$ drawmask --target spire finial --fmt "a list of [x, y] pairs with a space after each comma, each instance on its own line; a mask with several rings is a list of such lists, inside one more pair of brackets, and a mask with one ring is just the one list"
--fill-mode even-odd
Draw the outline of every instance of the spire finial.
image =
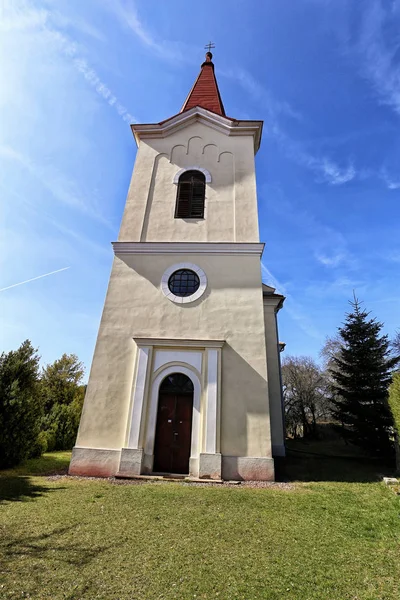
[[207, 50], [208, 50], [206, 54], [206, 62], [211, 62], [213, 56], [210, 49], [215, 48], [215, 43], [214, 45], [211, 41], [207, 44], [206, 44], [204, 48]]

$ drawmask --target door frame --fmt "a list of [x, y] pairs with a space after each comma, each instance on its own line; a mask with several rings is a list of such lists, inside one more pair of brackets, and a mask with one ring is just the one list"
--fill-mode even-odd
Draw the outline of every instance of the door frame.
[[154, 458], [154, 449], [158, 407], [159, 393], [159, 389], [162, 382], [168, 375], [175, 373], [181, 373], [189, 377], [193, 384], [193, 408], [192, 421], [191, 448], [189, 462], [189, 472], [191, 473], [193, 469], [193, 464], [198, 462], [200, 455], [200, 412], [201, 390], [201, 383], [198, 374], [193, 370], [187, 367], [179, 365], [170, 365], [163, 369], [155, 378], [151, 387], [150, 401], [144, 448], [145, 456], [150, 457], [152, 462]]

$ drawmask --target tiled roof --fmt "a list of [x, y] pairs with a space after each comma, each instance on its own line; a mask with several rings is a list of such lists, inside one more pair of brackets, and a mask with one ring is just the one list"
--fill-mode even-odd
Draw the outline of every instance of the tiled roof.
[[206, 61], [201, 65], [201, 70], [183, 106], [180, 112], [181, 113], [194, 107], [199, 106], [220, 115], [225, 116], [225, 112], [219, 91], [214, 71], [214, 65], [211, 60], [212, 56], [211, 52], [206, 54]]

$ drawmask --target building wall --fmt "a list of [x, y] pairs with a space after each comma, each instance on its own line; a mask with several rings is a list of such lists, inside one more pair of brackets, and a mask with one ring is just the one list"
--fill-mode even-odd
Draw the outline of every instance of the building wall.
[[[266, 328], [274, 327], [264, 316], [259, 255], [224, 255], [210, 252], [198, 254], [127, 254], [114, 260], [89, 380], [71, 471], [76, 473], [110, 475], [118, 471], [121, 450], [126, 446], [137, 348], [133, 338], [225, 340], [221, 353], [220, 451], [222, 455], [222, 477], [227, 478], [264, 479], [273, 477], [268, 388], [267, 356], [277, 350], [267, 351], [265, 342]], [[118, 240], [134, 242], [259, 242], [253, 136], [247, 135], [230, 137], [198, 121], [164, 138], [142, 140], [139, 147]], [[180, 169], [195, 166], [208, 170], [212, 180], [206, 187], [205, 219], [174, 219], [177, 186], [172, 182]], [[182, 262], [194, 263], [204, 270], [209, 281], [205, 294], [193, 303], [178, 305], [167, 299], [161, 291], [161, 280], [165, 269]], [[87, 449], [93, 452], [88, 459]]]
[[[147, 139], [140, 142], [119, 235], [119, 241], [220, 241], [259, 242], [253, 136], [230, 137], [202, 123], [194, 123], [165, 138]], [[207, 169], [213, 179], [206, 187], [205, 218], [201, 220], [174, 219], [177, 185], [172, 182], [179, 169], [197, 166]]]
[[264, 310], [265, 332], [267, 357], [268, 371], [268, 384], [271, 425], [273, 454], [276, 456], [285, 456], [285, 442], [284, 419], [282, 401], [282, 392], [279, 345], [276, 314], [276, 307], [274, 302], [270, 300], [265, 300], [264, 305]]
[[163, 273], [171, 264], [182, 262], [182, 255], [128, 255], [123, 259], [115, 258], [94, 356], [77, 442], [78, 446], [119, 449], [125, 445], [136, 347], [132, 337], [226, 340], [222, 353], [221, 448], [223, 454], [237, 456], [271, 457], [271, 451], [264, 320], [261, 286], [260, 263], [258, 256], [202, 255], [187, 255], [184, 259], [198, 265], [205, 271], [208, 279], [208, 287], [203, 297], [191, 304], [177, 305], [166, 298], [161, 291], [160, 284]]

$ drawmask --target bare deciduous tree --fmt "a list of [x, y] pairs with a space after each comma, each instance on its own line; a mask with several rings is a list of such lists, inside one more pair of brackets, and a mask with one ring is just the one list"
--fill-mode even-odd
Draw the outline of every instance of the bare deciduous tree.
[[284, 400], [287, 432], [294, 437], [316, 435], [317, 422], [329, 416], [329, 402], [326, 393], [326, 379], [323, 371], [312, 358], [303, 356], [298, 357], [288, 356], [284, 359], [282, 366], [282, 373]]
[[334, 358], [338, 357], [342, 346], [342, 342], [339, 335], [337, 334], [335, 335], [326, 337], [325, 342], [320, 352], [320, 356], [323, 362], [323, 366], [325, 371], [335, 368], [335, 363]]
[[393, 351], [395, 355], [400, 356], [400, 330], [398, 331], [397, 331], [391, 343], [391, 346]]

